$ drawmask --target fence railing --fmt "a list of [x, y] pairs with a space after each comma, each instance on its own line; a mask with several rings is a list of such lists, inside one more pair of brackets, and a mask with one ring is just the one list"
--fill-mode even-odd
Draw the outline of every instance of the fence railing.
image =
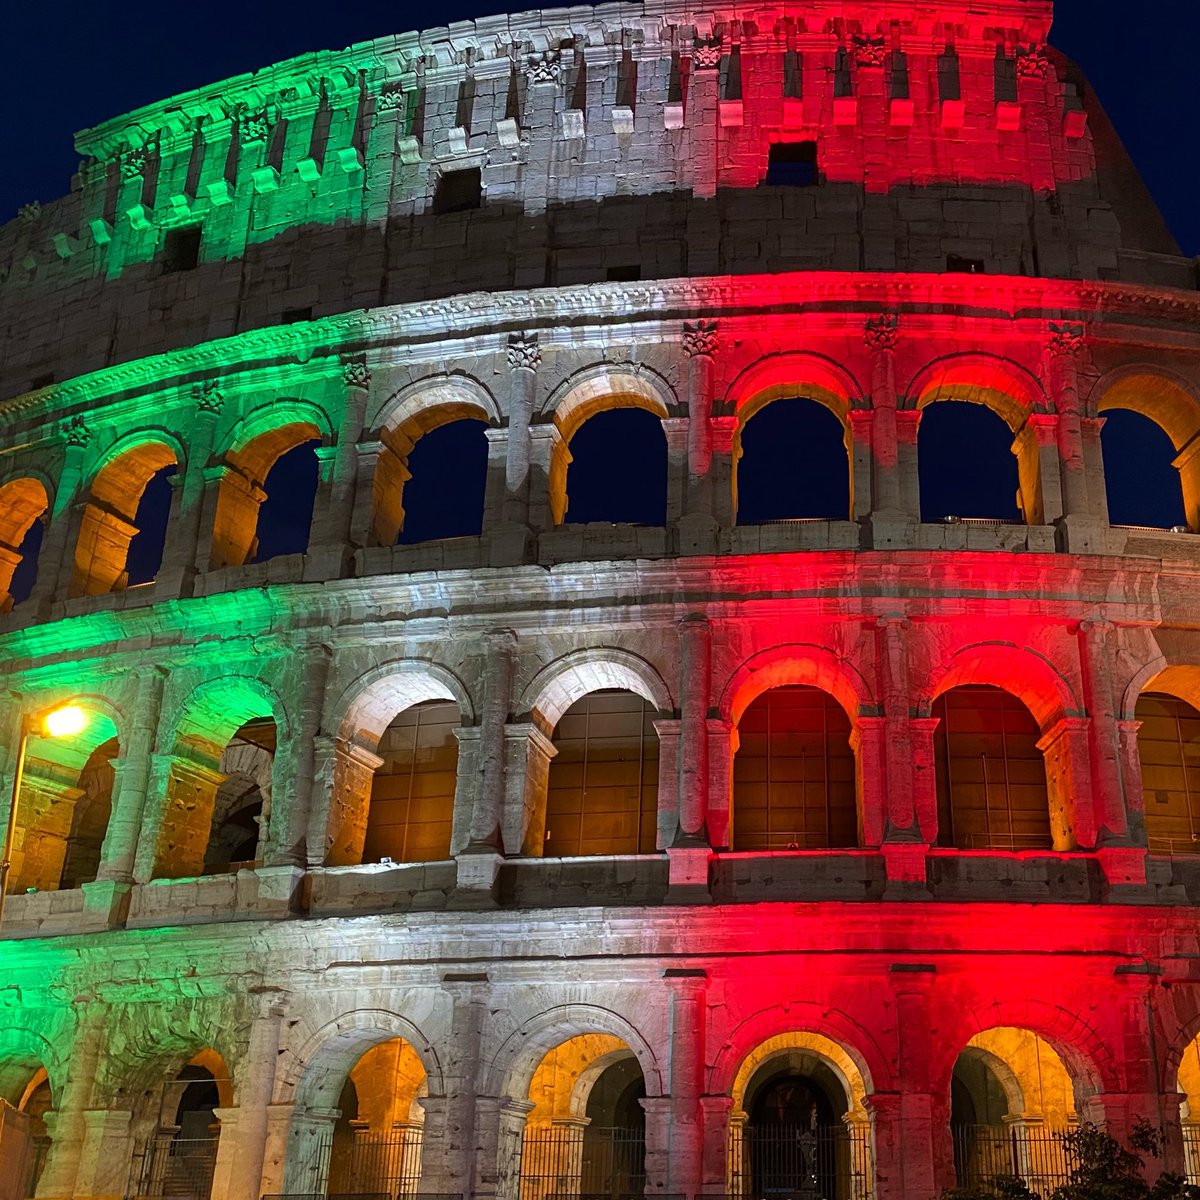
[[520, 1200], [550, 1200], [554, 1196], [566, 1200], [634, 1200], [643, 1196], [646, 1184], [644, 1130], [637, 1128], [587, 1126], [526, 1128], [523, 1138], [520, 1166]]
[[1200, 1186], [1200, 1125], [1185, 1121], [1182, 1126], [1182, 1135], [1184, 1155], [1184, 1171], [1187, 1182], [1195, 1186]]
[[987, 1184], [1002, 1176], [1019, 1178], [1034, 1192], [1045, 1194], [1066, 1183], [1071, 1169], [1071, 1160], [1064, 1143], [1062, 1131], [1016, 1125], [1009, 1128], [986, 1126], [953, 1126], [952, 1133], [956, 1173], [959, 1185], [965, 1187]]
[[869, 1200], [874, 1189], [869, 1130], [845, 1127], [774, 1124], [731, 1129], [728, 1149], [730, 1195], [747, 1200], [774, 1193], [800, 1200]]
[[219, 1136], [197, 1139], [179, 1138], [169, 1134], [161, 1134], [150, 1145], [146, 1156], [140, 1196], [153, 1199], [172, 1198], [195, 1200], [210, 1200], [218, 1146]]

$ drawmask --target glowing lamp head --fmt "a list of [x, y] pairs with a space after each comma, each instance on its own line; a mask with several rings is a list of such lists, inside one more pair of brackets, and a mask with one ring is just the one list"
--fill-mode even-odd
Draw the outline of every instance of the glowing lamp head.
[[79, 705], [68, 704], [47, 713], [43, 720], [43, 728], [46, 735], [54, 738], [74, 735], [82, 731], [87, 723], [87, 714]]

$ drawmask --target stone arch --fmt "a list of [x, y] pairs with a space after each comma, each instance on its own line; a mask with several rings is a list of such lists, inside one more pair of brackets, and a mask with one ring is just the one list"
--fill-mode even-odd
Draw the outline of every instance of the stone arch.
[[449, 700], [458, 704], [464, 726], [475, 722], [475, 710], [467, 687], [455, 673], [440, 664], [428, 660], [404, 659], [378, 665], [356, 679], [344, 689], [333, 706], [330, 723], [341, 739], [374, 750], [382, 733], [397, 714], [414, 705], [430, 700]]
[[267, 494], [264, 487], [269, 472], [282, 456], [309, 442], [318, 440], [327, 446], [334, 441], [333, 423], [327, 410], [311, 401], [292, 398], [281, 398], [259, 406], [243, 416], [226, 437], [224, 453], [220, 455], [221, 473], [212, 533], [211, 561], [214, 568], [250, 562], [257, 550], [259, 509]]
[[674, 702], [666, 683], [655, 667], [636, 654], [616, 647], [602, 647], [574, 651], [542, 668], [524, 690], [518, 705], [520, 715], [537, 714], [549, 729], [553, 729], [569, 707], [578, 700], [595, 691], [611, 689], [632, 691], [663, 713], [674, 711]]
[[791, 396], [800, 396], [814, 400], [831, 411], [844, 426], [849, 445], [850, 410], [870, 407], [861, 388], [848, 370], [825, 356], [809, 352], [793, 351], [763, 357], [746, 367], [730, 385], [724, 403], [725, 409], [737, 418], [739, 432], [748, 420], [774, 400]]
[[991, 1051], [969, 1043], [960, 1052], [959, 1058], [968, 1056], [985, 1064], [987, 1068], [997, 1081], [1004, 1093], [1008, 1110], [1011, 1114], [1021, 1114], [1026, 1108], [1024, 1092], [1019, 1079], [1006, 1061]]
[[1189, 1051], [1200, 1050], [1200, 1010], [1188, 1017], [1176, 1019], [1172, 1027], [1166, 1031], [1166, 1051], [1159, 1064], [1159, 1090], [1166, 1095], [1176, 1091], [1189, 1098], [1183, 1102], [1189, 1106], [1189, 1111], [1185, 1114], [1192, 1123], [1200, 1122], [1200, 1058], [1198, 1058], [1195, 1069], [1191, 1074], [1194, 1087], [1185, 1087], [1181, 1077], [1184, 1061]]
[[919, 410], [939, 400], [959, 400], [985, 405], [1003, 419], [1015, 435], [1020, 431], [1031, 413], [1051, 411], [1044, 390], [1034, 374], [1019, 364], [1000, 356], [977, 352], [952, 354], [933, 360], [916, 373], [906, 389], [906, 406]]
[[571, 460], [570, 441], [581, 426], [590, 418], [601, 412], [624, 408], [639, 408], [665, 420], [676, 410], [677, 401], [669, 385], [655, 372], [643, 366], [597, 364], [574, 374], [549, 396], [542, 412], [550, 415], [556, 434], [549, 462], [548, 491], [552, 520], [555, 525], [563, 523], [567, 509], [567, 473]]
[[739, 1078], [744, 1089], [758, 1063], [743, 1075], [744, 1067], [761, 1047], [771, 1047], [758, 1061], [763, 1061], [783, 1046], [782, 1040], [795, 1035], [810, 1037], [821, 1047], [837, 1047], [838, 1054], [829, 1061], [844, 1073], [852, 1067], [861, 1079], [863, 1096], [895, 1090], [891, 1065], [883, 1049], [866, 1030], [842, 1011], [810, 1003], [789, 1003], [764, 1008], [746, 1017], [727, 1033], [706, 1074], [706, 1091], [710, 1094], [734, 1097]]
[[473, 378], [463, 374], [446, 374], [418, 380], [393, 393], [381, 406], [374, 419], [383, 449], [378, 457], [372, 487], [372, 538], [377, 545], [395, 545], [404, 523], [404, 489], [409, 478], [408, 457], [420, 438], [447, 424], [462, 420], [482, 421], [490, 428], [498, 428], [503, 421], [500, 409], [490, 390]]
[[50, 507], [51, 490], [39, 472], [24, 472], [0, 484], [0, 609], [12, 608], [13, 598], [10, 591], [15, 571], [23, 560], [22, 545], [30, 529], [36, 521], [45, 519]]
[[309, 1108], [335, 1108], [342, 1080], [365, 1051], [386, 1041], [401, 1038], [409, 1044], [420, 1059], [428, 1080], [429, 1093], [437, 1097], [445, 1094], [444, 1072], [435, 1046], [415, 1022], [392, 1009], [355, 1009], [334, 1018], [314, 1030], [309, 1030], [302, 1044], [284, 1054], [276, 1087], [276, 1098], [279, 1103], [292, 1103]]
[[964, 353], [945, 356], [926, 365], [914, 378], [908, 387], [906, 405], [919, 411], [939, 401], [958, 401], [982, 405], [1002, 420], [1014, 436], [1011, 449], [1017, 461], [1018, 504], [1027, 524], [1042, 524], [1046, 520], [1043, 506], [1037, 433], [1027, 421], [1032, 413], [1049, 411], [1049, 405], [1041, 384], [1032, 373], [1011, 360], [984, 353]]
[[1151, 690], [1168, 693], [1200, 710], [1200, 663], [1175, 662], [1162, 653], [1140, 668], [1127, 685], [1121, 700], [1120, 719], [1132, 721], [1136, 718], [1137, 703], [1143, 693]]
[[1028, 647], [1019, 647], [1016, 643], [996, 641], [961, 647], [948, 659], [934, 667], [924, 684], [918, 691], [918, 710], [922, 716], [928, 716], [933, 700], [950, 689], [965, 685], [984, 685], [996, 687], [1013, 694], [1025, 704], [1044, 732], [1064, 717], [1081, 715], [1083, 710], [1071, 682], [1044, 656]]
[[[460, 726], [472, 726], [475, 721], [474, 707], [466, 685], [451, 670], [429, 660], [406, 659], [378, 665], [346, 686], [335, 703], [329, 725], [335, 730], [333, 776], [328, 818], [323, 833], [326, 866], [358, 865], [372, 841], [370, 824], [372, 800], [377, 788], [377, 772], [387, 766], [388, 750], [380, 745], [393, 722], [412, 707], [445, 700], [457, 706]], [[424, 776], [424, 783], [435, 777], [448, 787], [449, 763], [429, 763], [428, 755], [433, 747], [427, 742], [425, 767], [436, 774]], [[403, 822], [410, 820], [415, 793], [410, 791], [407, 798], [391, 796], [402, 803]], [[425, 790], [417, 804], [428, 812], [432, 803], [444, 801]], [[431, 851], [433, 842], [422, 839], [422, 850], [411, 859], [395, 854], [402, 861], [415, 861]], [[447, 814], [446, 827], [453, 826], [453, 812]], [[457, 747], [452, 747], [455, 760], [457, 773]]]
[[1080, 1015], [1058, 1005], [1036, 999], [994, 1001], [977, 1009], [962, 1008], [962, 1021], [954, 1036], [948, 1033], [936, 1039], [931, 1054], [930, 1078], [948, 1099], [953, 1067], [963, 1046], [977, 1036], [998, 1028], [1011, 1028], [1029, 1031], [1048, 1043], [1061, 1060], [1071, 1078], [1076, 1111], [1082, 1114], [1086, 1102], [1092, 1095], [1122, 1090], [1119, 1064], [1097, 1033]]
[[832, 695], [845, 710], [853, 725], [861, 714], [874, 711], [876, 704], [868, 681], [854, 664], [826, 647], [808, 643], [789, 643], [759, 652], [739, 665], [729, 677], [721, 693], [719, 707], [722, 717], [735, 726], [747, 706], [765, 692], [777, 687], [795, 685], [815, 687]]
[[596, 1033], [608, 1034], [621, 1040], [637, 1058], [646, 1086], [647, 1096], [663, 1095], [666, 1083], [662, 1068], [648, 1039], [625, 1017], [608, 1008], [593, 1004], [569, 1003], [545, 1011], [527, 1021], [504, 1040], [483, 1071], [484, 1094], [522, 1098], [526, 1097], [538, 1065], [548, 1052], [573, 1037]]
[[237, 1099], [233, 1073], [228, 1064], [234, 1060], [219, 1048], [223, 1033], [232, 1042], [231, 1030], [221, 1030], [220, 1021], [214, 1022], [214, 1037], [206, 1037], [192, 1029], [187, 1020], [177, 1020], [179, 1013], [164, 1012], [155, 1016], [152, 1022], [131, 1031], [120, 1029], [113, 1031], [110, 1043], [119, 1053], [110, 1052], [103, 1057], [97, 1079], [97, 1097], [112, 1107], [129, 1109], [147, 1126], [154, 1126], [157, 1114], [148, 1112], [156, 1100], [161, 1103], [164, 1090], [188, 1064], [195, 1062], [208, 1068], [216, 1078], [223, 1103], [234, 1103]]
[[116, 440], [96, 459], [88, 487], [75, 548], [74, 571], [70, 590], [72, 595], [91, 595], [124, 589], [127, 581], [126, 567], [130, 544], [138, 531], [135, 521], [146, 486], [155, 475], [169, 466], [182, 467], [185, 461], [183, 445], [173, 434], [159, 429], [137, 430]]
[[[274, 691], [258, 678], [229, 675], [207, 680], [195, 686], [172, 706], [170, 720], [164, 721], [158, 744], [170, 763], [165, 808], [154, 851], [153, 875], [157, 878], [179, 878], [201, 873], [211, 836], [217, 794], [224, 777], [220, 767], [226, 747], [240, 728], [254, 720], [273, 720], [277, 742], [285, 743], [290, 733], [282, 703]], [[275, 756], [275, 771], [279, 772], [286, 755]]]
[[614, 1049], [587, 1064], [575, 1079], [569, 1100], [569, 1106], [572, 1116], [579, 1118], [586, 1117], [587, 1104], [593, 1087], [608, 1068], [628, 1058], [637, 1058], [631, 1049]]
[[6, 1025], [0, 1027], [0, 1098], [17, 1108], [30, 1083], [41, 1071], [45, 1071], [55, 1100], [59, 1099], [65, 1066], [53, 1042], [42, 1034], [24, 1026]]

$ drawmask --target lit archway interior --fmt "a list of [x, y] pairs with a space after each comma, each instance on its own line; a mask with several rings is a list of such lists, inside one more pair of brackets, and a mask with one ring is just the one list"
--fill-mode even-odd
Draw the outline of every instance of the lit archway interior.
[[1195, 853], [1200, 850], [1200, 712], [1187, 701], [1167, 692], [1143, 692], [1136, 703], [1135, 717], [1139, 724], [1137, 740], [1141, 770], [1145, 828], [1151, 853]]
[[535, 1106], [527, 1116], [522, 1146], [519, 1200], [544, 1200], [555, 1193], [642, 1196], [645, 1188], [645, 1117], [640, 1102], [647, 1092], [639, 1063], [627, 1044], [613, 1035], [593, 1033], [574, 1036], [550, 1050], [538, 1065], [529, 1088], [529, 1102]]
[[656, 713], [652, 705], [634, 693], [621, 690], [594, 691], [571, 705], [559, 721], [552, 738], [556, 753], [550, 763], [547, 790], [544, 855], [551, 856], [653, 853], [656, 848], [659, 745], [653, 723]]
[[849, 716], [835, 698], [816, 687], [786, 686], [765, 691], [747, 706], [738, 723], [733, 776], [733, 850], [808, 850], [858, 846], [860, 830], [856, 794], [856, 771]]
[[11, 481], [0, 487], [0, 610], [6, 610], [27, 597], [36, 575], [37, 556], [41, 545], [42, 522], [48, 509], [49, 503], [45, 487], [36, 479], [22, 478]]
[[734, 1080], [727, 1155], [728, 1190], [731, 1195], [810, 1194], [834, 1200], [866, 1200], [873, 1190], [873, 1168], [870, 1144], [870, 1122], [864, 1103], [867, 1088], [861, 1070], [844, 1048], [825, 1036], [804, 1031], [779, 1035], [757, 1046], [742, 1063]]
[[3, 1168], [0, 1179], [14, 1182], [20, 1189], [15, 1195], [34, 1196], [50, 1150], [50, 1138], [45, 1116], [54, 1106], [47, 1072], [33, 1055], [0, 1046], [0, 1164]]
[[999, 1176], [1018, 1176], [1037, 1194], [1047, 1194], [1065, 1181], [1068, 1167], [1059, 1136], [1076, 1122], [1073, 1082], [1060, 1056], [1047, 1041], [1027, 1029], [998, 1026], [974, 1036], [956, 1060], [951, 1081], [951, 1122], [956, 1174], [961, 1187], [986, 1186]]
[[1032, 714], [1016, 696], [992, 686], [968, 685], [949, 690], [935, 701], [930, 712], [939, 721], [934, 736], [936, 782], [938, 805], [938, 845], [963, 849], [1024, 850], [1051, 848], [1052, 838], [1045, 760], [1039, 745], [1041, 731]]

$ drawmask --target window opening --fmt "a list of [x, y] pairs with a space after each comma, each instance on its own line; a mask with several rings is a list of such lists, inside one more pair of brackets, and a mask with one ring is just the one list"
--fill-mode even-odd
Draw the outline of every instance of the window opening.
[[436, 214], [449, 214], [477, 209], [482, 206], [482, 184], [480, 167], [443, 171], [436, 181], [432, 210]]
[[163, 273], [173, 273], [193, 270], [198, 265], [202, 236], [202, 230], [199, 225], [167, 231], [164, 241], [163, 262]]
[[767, 171], [762, 183], [768, 186], [812, 187], [820, 182], [818, 164], [817, 143], [813, 141], [773, 143], [769, 148]]

